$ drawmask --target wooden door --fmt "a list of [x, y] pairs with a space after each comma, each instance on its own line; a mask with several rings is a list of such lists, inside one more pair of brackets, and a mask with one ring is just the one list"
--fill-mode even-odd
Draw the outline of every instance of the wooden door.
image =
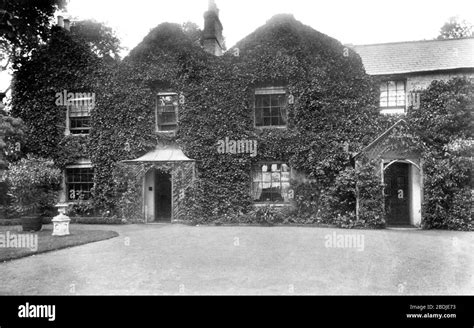
[[409, 185], [409, 164], [403, 163], [394, 163], [385, 170], [384, 180], [386, 185], [385, 192], [385, 205], [387, 224], [392, 225], [410, 225], [410, 217], [409, 208], [410, 204]]
[[155, 221], [164, 222], [171, 222], [172, 201], [172, 197], [171, 176], [170, 174], [159, 172], [161, 171], [156, 171], [155, 180]]

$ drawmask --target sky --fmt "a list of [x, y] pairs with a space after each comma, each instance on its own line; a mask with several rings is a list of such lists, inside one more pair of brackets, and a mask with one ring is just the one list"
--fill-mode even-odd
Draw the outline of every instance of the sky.
[[[303, 23], [344, 43], [365, 44], [430, 39], [437, 37], [440, 27], [453, 15], [474, 23], [474, 0], [468, 0], [388, 0], [327, 0], [216, 0], [228, 48], [252, 32], [277, 13], [290, 13]], [[115, 29], [124, 46], [131, 50], [145, 37], [149, 30], [163, 22], [183, 23], [190, 20], [203, 28], [203, 14], [208, 5], [208, 0], [136, 0], [132, 1], [114, 0], [69, 0], [68, 14], [82, 19], [92, 18], [105, 23]]]
[[[431, 39], [437, 36], [442, 25], [452, 16], [457, 16], [474, 24], [474, 0], [466, 0], [352, 0], [215, 0], [220, 12], [220, 18], [224, 28], [227, 49], [252, 32], [276, 14], [283, 13], [291, 13], [299, 21], [346, 44], [366, 44]], [[122, 52], [122, 57], [140, 43], [150, 30], [163, 22], [183, 23], [189, 21], [193, 22], [203, 28], [203, 14], [207, 9], [209, 0], [69, 0], [66, 12], [60, 14], [73, 20], [92, 19], [106, 24], [114, 29], [122, 44], [127, 49]], [[4, 72], [0, 78], [0, 89], [6, 89], [9, 79]]]

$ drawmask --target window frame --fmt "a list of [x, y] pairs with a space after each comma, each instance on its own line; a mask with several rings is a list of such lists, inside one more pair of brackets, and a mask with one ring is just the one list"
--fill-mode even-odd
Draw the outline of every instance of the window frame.
[[[77, 198], [73, 199], [70, 199], [70, 186], [71, 184], [75, 185], [80, 184], [84, 185], [87, 184], [92, 185], [87, 193], [89, 195], [87, 199], [81, 199], [84, 201], [90, 201], [92, 196], [91, 194], [91, 190], [94, 186], [94, 181], [93, 181], [95, 173], [94, 171], [94, 167], [89, 161], [84, 163], [69, 165], [67, 165], [64, 170], [64, 185], [65, 199], [67, 203], [75, 203], [81, 200]], [[81, 182], [83, 181], [75, 182], [68, 182], [68, 170], [74, 170], [77, 169], [92, 169], [92, 182]], [[80, 190], [82, 191], [82, 187]]]
[[[407, 106], [407, 84], [405, 79], [390, 79], [388, 80], [384, 80], [380, 82], [379, 87], [379, 109], [382, 111], [386, 111], [403, 109], [405, 113]], [[390, 82], [395, 83], [395, 100], [396, 106], [390, 106], [390, 91], [388, 86]], [[398, 83], [403, 83], [403, 105], [398, 105]], [[387, 106], [383, 106], [381, 101], [382, 97], [382, 85], [385, 85], [387, 94], [386, 98], [386, 102]]]
[[[253, 196], [254, 194], [254, 185], [255, 183], [254, 178], [255, 168], [260, 167], [263, 165], [268, 165], [270, 168], [272, 164], [284, 165], [282, 164], [287, 165], [288, 169], [289, 176], [288, 185], [288, 191], [292, 190], [291, 189], [291, 182], [293, 171], [287, 161], [260, 161], [252, 165], [250, 175], [250, 193], [252, 200], [253, 205], [258, 206], [270, 205], [283, 206], [292, 205], [292, 199], [285, 200], [282, 193], [280, 195], [283, 199], [283, 201], [261, 201], [255, 200]], [[280, 169], [280, 179], [279, 183], [281, 192], [283, 190], [282, 186], [281, 175], [281, 167]], [[272, 189], [273, 184], [270, 180], [271, 187]], [[259, 183], [263, 183], [263, 176], [262, 179]]]
[[[289, 94], [286, 87], [279, 87], [272, 86], [266, 87], [255, 88], [253, 95], [253, 124], [255, 129], [288, 129], [288, 108], [289, 103], [288, 98]], [[284, 116], [285, 124], [283, 125], [257, 125], [257, 96], [261, 96], [263, 95], [284, 95], [285, 102], [284, 106], [285, 112], [285, 118]]]
[[[170, 92], [159, 92], [156, 94], [155, 101], [155, 132], [157, 133], [170, 134], [176, 134], [178, 128], [179, 122], [179, 94], [176, 92], [168, 91]], [[175, 118], [175, 123], [169, 124], [159, 124], [159, 117], [158, 113], [160, 105], [159, 104], [159, 99], [160, 97], [164, 97], [166, 96], [172, 96], [176, 97], [177, 103], [174, 107], [174, 112], [176, 119]], [[172, 130], [160, 130], [160, 126], [165, 126], [167, 125], [169, 126], [173, 125], [176, 127]]]
[[[73, 102], [73, 104], [69, 104], [67, 105], [66, 116], [66, 135], [82, 136], [86, 136], [90, 134], [91, 130], [91, 113], [92, 107], [91, 109], [89, 105], [87, 109], [80, 109], [79, 111], [88, 113], [88, 115], [76, 116], [71, 115], [71, 110], [76, 106]], [[71, 127], [73, 118], [87, 118], [89, 121], [89, 126], [84, 128], [73, 128]], [[84, 131], [85, 130], [88, 132], [84, 133], [75, 133], [72, 131]], [[71, 101], [75, 101], [78, 99], [74, 99]], [[90, 99], [88, 98], [83, 98], [86, 99]]]

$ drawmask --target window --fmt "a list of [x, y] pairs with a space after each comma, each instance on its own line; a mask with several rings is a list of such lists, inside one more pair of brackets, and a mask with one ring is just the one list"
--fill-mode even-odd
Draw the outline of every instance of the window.
[[93, 180], [94, 172], [92, 167], [68, 167], [65, 172], [66, 178], [66, 196], [68, 201], [85, 200], [89, 199], [91, 195], [91, 190], [93, 186]]
[[405, 81], [388, 81], [382, 83], [380, 89], [380, 107], [385, 108], [405, 108], [406, 103], [405, 86]]
[[69, 126], [68, 126], [70, 134], [88, 134], [90, 131], [90, 116], [91, 104], [90, 106], [87, 100], [80, 104], [75, 104], [69, 105], [68, 110], [68, 114]]
[[255, 127], [286, 127], [287, 119], [286, 107], [287, 103], [286, 98], [286, 92], [284, 88], [266, 88], [262, 89], [257, 89], [255, 93]]
[[264, 163], [254, 166], [252, 173], [252, 195], [254, 202], [273, 203], [285, 203], [289, 202], [290, 178], [290, 169], [288, 165], [283, 163], [267, 162], [269, 163]]
[[178, 113], [178, 95], [175, 93], [159, 93], [157, 97], [156, 108], [156, 132], [173, 132], [177, 129]]

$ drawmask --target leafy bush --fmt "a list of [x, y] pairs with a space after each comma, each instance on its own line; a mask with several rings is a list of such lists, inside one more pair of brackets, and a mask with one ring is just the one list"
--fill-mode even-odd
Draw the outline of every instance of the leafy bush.
[[317, 214], [319, 209], [320, 191], [320, 186], [316, 182], [312, 181], [310, 182], [302, 182], [294, 184], [294, 192], [295, 196], [294, 198], [296, 205], [296, 209], [295, 216], [301, 219], [308, 218], [312, 215]]
[[142, 213], [142, 197], [141, 199], [142, 181], [138, 172], [139, 168], [119, 163], [114, 166], [113, 174], [114, 192], [113, 196], [114, 206], [113, 211], [115, 215], [121, 218], [126, 219], [132, 222], [143, 222]]
[[409, 116], [410, 121], [428, 147], [425, 152], [424, 179], [423, 228], [430, 229], [473, 230], [472, 211], [472, 197], [471, 193], [473, 140], [472, 117], [472, 105], [474, 101], [474, 84], [470, 79], [457, 77], [447, 81], [433, 81], [427, 89], [422, 93], [420, 109], [410, 111]]
[[76, 224], [104, 224], [104, 225], [108, 224], [112, 224], [116, 225], [125, 224], [127, 223], [127, 220], [118, 218], [119, 217], [113, 216], [111, 217], [72, 217], [71, 219], [71, 223]]
[[433, 81], [427, 89], [421, 94], [420, 110], [410, 110], [408, 118], [412, 126], [415, 128], [422, 137], [425, 143], [429, 145], [432, 150], [439, 152], [447, 145], [455, 140], [464, 139], [472, 139], [474, 135], [472, 127], [472, 105], [474, 102], [474, 83], [466, 78], [456, 77], [447, 81]]
[[85, 201], [81, 199], [78, 200], [78, 201], [70, 206], [67, 211], [67, 215], [71, 217], [93, 217], [100, 216], [96, 209], [90, 201]]
[[[321, 214], [323, 222], [336, 225], [343, 228], [383, 228], [385, 225], [384, 212], [383, 186], [381, 182], [380, 176], [377, 172], [377, 161], [369, 161], [365, 160], [364, 164], [355, 168], [350, 167], [341, 172], [336, 178], [334, 184], [323, 192], [321, 201], [322, 205]], [[357, 199], [359, 200], [359, 214], [357, 219], [356, 213]]]
[[426, 177], [424, 183], [424, 193], [425, 197], [423, 205], [423, 227], [427, 229], [473, 230], [474, 230], [471, 210], [472, 204], [470, 182], [471, 166], [471, 162], [470, 158], [452, 156], [447, 158], [429, 158], [426, 160], [425, 171]]
[[51, 215], [54, 211], [54, 205], [57, 203], [61, 180], [61, 171], [55, 167], [52, 161], [40, 158], [29, 156], [28, 158], [24, 158], [13, 164], [11, 164], [7, 173], [7, 181], [14, 200], [14, 206], [20, 215], [32, 214]]

